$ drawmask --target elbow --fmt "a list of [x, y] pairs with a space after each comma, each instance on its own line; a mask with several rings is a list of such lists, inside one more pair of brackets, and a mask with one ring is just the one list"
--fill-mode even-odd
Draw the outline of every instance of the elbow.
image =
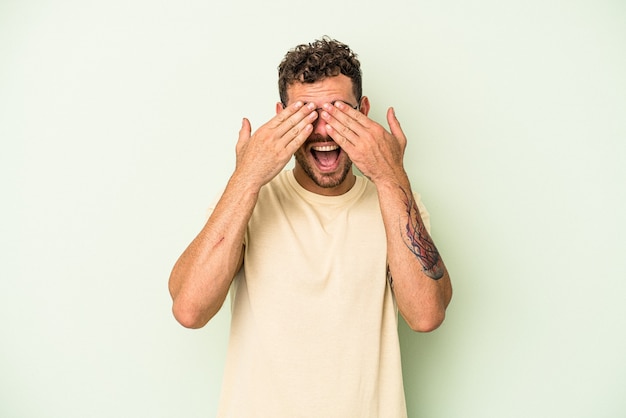
[[191, 329], [197, 329], [201, 328], [208, 323], [211, 316], [206, 315], [199, 311], [194, 309], [190, 309], [189, 307], [179, 303], [175, 300], [173, 304], [172, 311], [175, 318], [183, 327]]
[[198, 302], [186, 296], [185, 292], [181, 291], [180, 285], [176, 287], [174, 280], [170, 279], [169, 285], [169, 289], [172, 300], [172, 313], [177, 322], [186, 328], [193, 329], [203, 328], [217, 311], [213, 312], [208, 312], [208, 309], [203, 309], [198, 306]]
[[452, 288], [448, 285], [442, 298], [437, 302], [432, 304], [429, 308], [418, 310], [414, 308], [408, 318], [405, 317], [406, 322], [411, 329], [416, 332], [426, 333], [431, 332], [439, 328], [444, 322], [446, 315], [446, 310], [452, 298]]
[[428, 315], [418, 315], [414, 318], [405, 318], [405, 320], [410, 329], [416, 332], [425, 333], [431, 332], [437, 329], [444, 322], [445, 316], [445, 310], [440, 312], [439, 312]]
[[221, 308], [224, 302], [225, 293], [217, 296], [211, 295], [203, 297], [198, 297], [196, 292], [187, 290], [175, 289], [169, 289], [172, 296], [172, 313], [175, 319], [185, 328], [196, 329], [204, 327], [217, 313]]

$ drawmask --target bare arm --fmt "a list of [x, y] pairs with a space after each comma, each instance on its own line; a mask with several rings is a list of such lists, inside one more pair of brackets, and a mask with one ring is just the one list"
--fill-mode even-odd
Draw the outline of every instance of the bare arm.
[[204, 227], [175, 263], [169, 279], [169, 288], [173, 301], [173, 314], [184, 327], [199, 328], [205, 325], [220, 309], [227, 295], [231, 282], [243, 263], [243, 245], [246, 228], [255, 206], [260, 189], [283, 169], [293, 154], [307, 138], [312, 130], [312, 122], [318, 117], [313, 105], [305, 106], [301, 103], [295, 103], [278, 114], [251, 136], [251, 128], [248, 120], [244, 118], [237, 145], [237, 165], [222, 196]]
[[408, 179], [403, 182], [378, 185], [378, 192], [387, 236], [388, 258], [390, 279], [399, 308], [408, 325], [414, 330], [427, 332], [435, 329], [444, 321], [446, 309], [451, 299], [452, 290], [449, 276], [439, 252], [425, 227], [412, 193]]
[[451, 282], [443, 261], [430, 235], [426, 230], [413, 197], [410, 183], [403, 166], [403, 161], [406, 139], [392, 109], [388, 110], [387, 117], [391, 133], [366, 116], [370, 104], [365, 99], [362, 113], [340, 102], [333, 105], [325, 104], [322, 117], [327, 123], [328, 133], [348, 154], [357, 167], [376, 185], [387, 238], [387, 249], [390, 277], [400, 312], [412, 329], [423, 332], [434, 330], [443, 322], [452, 294]]
[[241, 179], [233, 175], [215, 209], [204, 227], [179, 258], [170, 275], [169, 288], [173, 301], [173, 314], [184, 327], [197, 328], [204, 326], [220, 309], [226, 297], [231, 281], [241, 266], [243, 259], [243, 242], [246, 226], [256, 202], [259, 191], [247, 186]]

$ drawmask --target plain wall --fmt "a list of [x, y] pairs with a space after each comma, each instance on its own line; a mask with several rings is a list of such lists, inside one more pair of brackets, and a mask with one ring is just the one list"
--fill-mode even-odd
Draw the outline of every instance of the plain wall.
[[234, 147], [242, 117], [247, 116], [255, 129], [271, 117], [277, 100], [276, 67], [287, 49], [327, 34], [351, 45], [362, 59], [365, 93], [372, 101], [371, 117], [384, 124], [386, 107], [394, 106], [409, 140], [405, 163], [415, 190], [420, 192], [432, 216], [433, 235], [451, 273], [455, 292], [445, 325], [431, 334], [416, 334], [400, 325], [408, 406], [411, 418], [626, 417], [626, 262], [624, 258], [626, 226], [626, 4], [618, 0], [502, 0], [293, 2], [237, 0], [231, 2], [122, 0], [0, 1], [0, 178], [2, 199], [0, 222], [0, 416], [5, 418], [166, 417], [214, 417], [221, 381], [228, 331], [228, 308], [202, 330], [185, 330], [171, 316], [167, 280], [173, 263], [202, 226], [207, 206], [234, 168]]

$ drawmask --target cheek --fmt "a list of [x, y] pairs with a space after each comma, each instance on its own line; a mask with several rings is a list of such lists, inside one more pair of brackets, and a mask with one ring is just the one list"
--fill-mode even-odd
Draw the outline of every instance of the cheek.
[[306, 149], [304, 144], [299, 148], [298, 148], [294, 154], [297, 157], [303, 157], [307, 155], [308, 153], [308, 151]]

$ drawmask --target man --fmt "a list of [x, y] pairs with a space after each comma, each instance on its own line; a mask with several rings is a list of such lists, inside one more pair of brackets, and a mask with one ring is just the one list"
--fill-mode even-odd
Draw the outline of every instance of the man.
[[[362, 93], [360, 63], [348, 46], [327, 37], [289, 51], [279, 67], [279, 90], [281, 102], [276, 104], [276, 116], [252, 134], [250, 122], [244, 118], [236, 147], [236, 168], [205, 226], [175, 264], [169, 283], [175, 317], [184, 327], [201, 328], [217, 313], [231, 289], [232, 324], [219, 413], [222, 417], [406, 417], [397, 328], [397, 309], [412, 329], [427, 332], [441, 325], [452, 293], [448, 272], [426, 228], [427, 214], [413, 192], [402, 162], [407, 140], [392, 108], [386, 113], [390, 131], [367, 117], [371, 103]], [[293, 170], [283, 170], [293, 155], [296, 161]], [[366, 178], [352, 173], [353, 162]]]

